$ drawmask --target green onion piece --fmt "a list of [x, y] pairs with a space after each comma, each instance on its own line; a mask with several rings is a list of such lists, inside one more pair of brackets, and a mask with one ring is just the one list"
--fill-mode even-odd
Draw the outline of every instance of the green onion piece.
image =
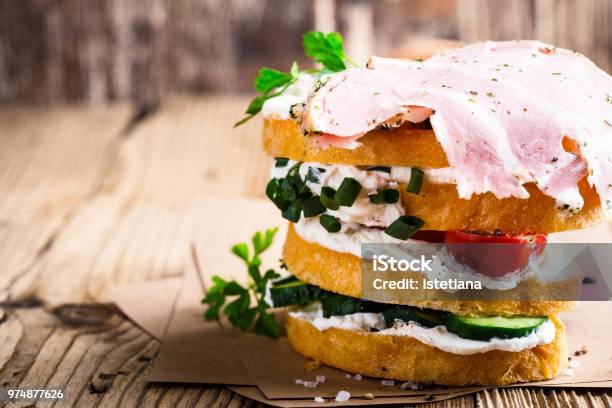
[[349, 207], [352, 206], [359, 194], [362, 188], [361, 184], [356, 180], [346, 176], [343, 180], [336, 193], [335, 198], [340, 205]]
[[305, 180], [314, 183], [319, 183], [319, 169], [311, 167], [309, 167], [309, 168], [306, 175]]
[[295, 223], [299, 221], [300, 217], [301, 209], [302, 211], [300, 202], [296, 200], [288, 205], [282, 212], [282, 217], [290, 221]]
[[368, 171], [378, 171], [383, 172], [390, 173], [391, 169], [390, 167], [384, 166], [372, 166], [374, 167], [369, 167], [365, 170]]
[[335, 198], [336, 190], [328, 186], [321, 187], [321, 193], [320, 200], [323, 205], [327, 208], [334, 211], [339, 209], [339, 204]]
[[276, 178], [272, 178], [269, 182], [266, 187], [265, 193], [268, 198], [273, 201], [274, 201], [275, 196], [278, 188], [278, 181]]
[[299, 172], [299, 169], [302, 163], [303, 162], [296, 162], [295, 164], [290, 167], [287, 173], [289, 175], [294, 173], [295, 172]]
[[284, 178], [280, 183], [280, 191], [278, 191], [279, 195], [283, 197], [286, 201], [293, 201], [297, 199], [297, 193], [295, 188], [290, 179], [286, 178]]
[[411, 175], [409, 183], [407, 187], [407, 191], [414, 194], [418, 194], [420, 192], [423, 180], [424, 173], [422, 170], [413, 167], [411, 170]]
[[307, 218], [322, 214], [327, 210], [322, 204], [319, 196], [314, 195], [307, 198], [301, 200], [302, 202], [302, 208], [304, 216]]
[[278, 168], [287, 166], [289, 160], [290, 159], [282, 157], [278, 157], [274, 159], [275, 161], [275, 167], [277, 167]]
[[283, 179], [274, 179], [276, 178], [270, 180], [270, 181], [266, 187], [266, 195], [281, 211], [286, 209], [290, 202], [285, 197], [282, 191], [281, 186]]
[[415, 233], [424, 226], [424, 221], [416, 217], [403, 215], [398, 218], [390, 225], [384, 231], [386, 234], [398, 239], [403, 240], [409, 239]]
[[322, 214], [320, 218], [320, 223], [328, 232], [333, 233], [339, 232], [341, 228], [341, 224], [338, 218], [327, 214]]
[[384, 204], [382, 203], [392, 204], [397, 203], [399, 199], [399, 191], [394, 189], [386, 189], [373, 194], [369, 195], [370, 201], [375, 204]]
[[389, 204], [393, 204], [398, 202], [399, 201], [399, 197], [400, 195], [398, 190], [392, 189], [386, 189], [382, 191], [383, 199], [384, 202]]
[[383, 196], [382, 193], [378, 192], [380, 193], [372, 194], [368, 196], [371, 202], [375, 204], [383, 204], [384, 202]]

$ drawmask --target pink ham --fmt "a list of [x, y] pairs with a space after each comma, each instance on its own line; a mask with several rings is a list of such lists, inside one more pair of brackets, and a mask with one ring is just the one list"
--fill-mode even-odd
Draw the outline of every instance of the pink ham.
[[[522, 184], [534, 181], [544, 193], [557, 199], [561, 205], [577, 211], [583, 204], [576, 184], [589, 170], [589, 182], [594, 184], [606, 209], [612, 207], [612, 78], [582, 55], [534, 41], [480, 43], [459, 49], [438, 54], [423, 63], [373, 57], [368, 68], [349, 69], [334, 75], [307, 103], [302, 124], [305, 131], [316, 132], [319, 143], [348, 148], [358, 147], [357, 139], [380, 125], [400, 126], [404, 121], [419, 122], [429, 117], [436, 136], [454, 169], [460, 198], [490, 191], [500, 198], [512, 196], [524, 198], [529, 196]], [[581, 156], [563, 151], [562, 140], [565, 135], [579, 143]]]

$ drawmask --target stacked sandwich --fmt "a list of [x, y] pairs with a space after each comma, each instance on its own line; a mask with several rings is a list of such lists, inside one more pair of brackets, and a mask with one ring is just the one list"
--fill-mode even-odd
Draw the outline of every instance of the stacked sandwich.
[[409, 300], [391, 304], [362, 299], [361, 244], [426, 242], [449, 243], [511, 243], [520, 248], [509, 269], [473, 271], [493, 288], [513, 279], [543, 289], [551, 281], [538, 275], [509, 273], [511, 269], [522, 269], [546, 241], [547, 234], [582, 228], [604, 221], [612, 200], [612, 95], [612, 79], [583, 56], [534, 41], [480, 43], [440, 53], [424, 61], [372, 58], [366, 67], [316, 75], [304, 73], [290, 86], [264, 104], [264, 150], [276, 159], [266, 193], [290, 224], [282, 258], [292, 276], [274, 282], [269, 292], [274, 307], [289, 307], [287, 330], [289, 341], [298, 353], [328, 365], [363, 375], [417, 382], [456, 385], [497, 385], [554, 378], [567, 364], [567, 344], [563, 326], [555, 314], [572, 309], [576, 303], [550, 300]]

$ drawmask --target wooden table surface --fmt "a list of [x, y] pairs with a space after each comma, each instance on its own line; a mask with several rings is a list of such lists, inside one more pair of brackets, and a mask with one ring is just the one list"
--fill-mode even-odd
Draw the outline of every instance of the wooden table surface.
[[[174, 97], [146, 116], [134, 113], [129, 105], [83, 108], [70, 107], [49, 109], [10, 107], [0, 108], [0, 299], [2, 310], [0, 329], [0, 387], [64, 387], [67, 397], [54, 406], [103, 407], [172, 406], [229, 406], [258, 405], [219, 386], [180, 386], [148, 384], [145, 379], [159, 348], [159, 342], [130, 322], [108, 302], [107, 286], [181, 275], [188, 262], [188, 243], [197, 209], [192, 203], [205, 195], [226, 194], [262, 197], [271, 160], [261, 151], [259, 118], [234, 131], [230, 126], [240, 116], [248, 100], [243, 97], [218, 96], [205, 98]], [[481, 406], [612, 406], [612, 394], [599, 390], [548, 390], [512, 388], [492, 390], [428, 406], [462, 407]], [[50, 406], [54, 403], [39, 401], [35, 406]]]

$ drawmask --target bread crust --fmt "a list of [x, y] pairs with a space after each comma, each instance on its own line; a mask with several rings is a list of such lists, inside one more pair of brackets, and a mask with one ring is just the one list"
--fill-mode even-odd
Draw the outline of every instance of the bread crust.
[[[511, 235], [534, 233], [548, 233], [582, 228], [603, 222], [606, 217], [601, 207], [598, 193], [584, 178], [579, 183], [579, 189], [585, 203], [581, 211], [571, 215], [557, 210], [555, 199], [544, 194], [532, 183], [525, 185], [530, 197], [523, 200], [515, 197], [499, 199], [491, 192], [475, 195], [468, 199], [460, 199], [455, 184], [436, 184], [425, 181], [419, 194], [408, 193], [404, 185], [400, 185], [401, 201], [406, 213], [424, 220], [426, 229], [443, 231], [450, 230], [477, 231], [491, 233], [498, 230]], [[271, 155], [301, 161], [353, 165], [388, 165], [433, 168], [448, 167], [446, 156], [431, 130], [403, 128], [371, 131], [360, 140], [361, 146], [354, 150], [329, 147], [325, 149], [312, 146], [308, 138], [299, 133], [298, 125], [294, 121], [266, 119], [264, 123], [264, 148]], [[565, 146], [570, 152], [578, 149], [569, 139]]]
[[[290, 223], [283, 251], [283, 259], [289, 271], [303, 281], [315, 285], [332, 292], [357, 298], [361, 297], [361, 273], [360, 258], [354, 255], [335, 251], [305, 240], [298, 235], [293, 225]], [[493, 315], [525, 315], [538, 316], [549, 315], [575, 309], [577, 302], [563, 301], [548, 301], [544, 300], [534, 301], [492, 300], [416, 300], [403, 302], [403, 304], [425, 308], [449, 311], [456, 314], [472, 316]], [[529, 292], [557, 290], [551, 283], [540, 283], [532, 279], [520, 284], [527, 285]], [[573, 288], [574, 281], [560, 284]]]
[[425, 344], [413, 338], [402, 336], [392, 336], [334, 328], [323, 331], [318, 330], [306, 320], [287, 316], [287, 333], [290, 344], [300, 354], [324, 364], [350, 372], [369, 376], [421, 383], [458, 386], [471, 385], [498, 386], [522, 382], [536, 381], [553, 378], [567, 365], [567, 341], [563, 325], [555, 316], [550, 317], [556, 327], [556, 338], [549, 344], [517, 352], [511, 352], [495, 350], [484, 353], [465, 355], [452, 354]]
[[391, 130], [373, 130], [358, 140], [361, 146], [353, 150], [330, 147], [324, 148], [316, 146], [310, 139], [302, 134], [297, 123], [291, 120], [265, 119], [263, 133], [264, 150], [273, 157], [287, 157], [296, 161], [327, 163], [351, 165], [381, 165], [432, 168], [440, 168], [449, 166], [446, 155], [437, 140], [432, 130], [401, 127]]

